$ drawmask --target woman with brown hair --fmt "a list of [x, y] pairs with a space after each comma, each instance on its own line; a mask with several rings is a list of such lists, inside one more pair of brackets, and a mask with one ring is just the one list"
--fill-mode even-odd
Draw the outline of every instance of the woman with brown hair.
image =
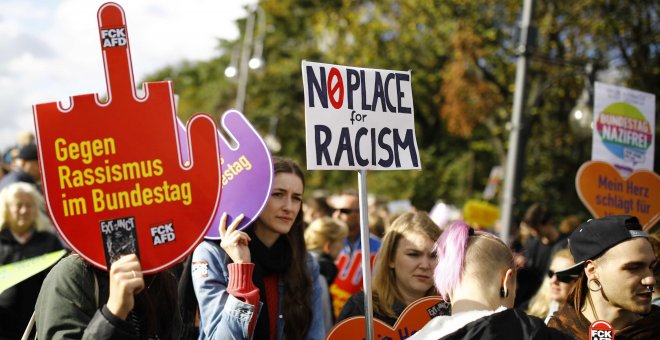
[[235, 230], [243, 216], [238, 216], [225, 230], [226, 214], [220, 223], [221, 243], [205, 241], [198, 246], [193, 255], [192, 275], [193, 284], [200, 308], [200, 339], [284, 339], [322, 339], [324, 335], [321, 307], [321, 291], [318, 265], [306, 251], [303, 234], [302, 203], [304, 180], [302, 169], [291, 160], [273, 156], [274, 176], [271, 196], [265, 208], [254, 223], [242, 231]]
[[[394, 220], [384, 237], [376, 261], [374, 278], [372, 283], [373, 293], [374, 318], [393, 326], [400, 314], [411, 303], [423, 297], [436, 294], [433, 285], [433, 271], [437, 262], [434, 246], [434, 242], [442, 234], [440, 229], [425, 212], [409, 212], [403, 214]], [[364, 292], [359, 292], [351, 297], [344, 306], [339, 314], [338, 321], [354, 316], [364, 316]]]

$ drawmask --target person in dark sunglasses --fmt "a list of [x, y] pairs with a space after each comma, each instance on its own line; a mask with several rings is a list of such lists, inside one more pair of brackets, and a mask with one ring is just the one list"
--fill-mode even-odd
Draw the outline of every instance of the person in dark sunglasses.
[[566, 302], [569, 293], [573, 286], [577, 276], [565, 275], [558, 275], [557, 272], [573, 266], [574, 262], [569, 250], [564, 249], [557, 252], [552, 259], [546, 278], [540, 288], [531, 300], [528, 308], [527, 313], [534, 316], [545, 319], [546, 324], [556, 310]]
[[[348, 237], [346, 238], [344, 246], [340, 252], [336, 262], [340, 273], [347, 273], [336, 277], [330, 288], [333, 304], [333, 310], [335, 317], [338, 317], [341, 310], [344, 305], [351, 296], [361, 291], [363, 287], [362, 278], [362, 271], [360, 265], [362, 258], [363, 246], [360, 237], [360, 222], [359, 199], [357, 194], [349, 191], [341, 194], [333, 198], [331, 202], [334, 211], [333, 218], [341, 221], [347, 225], [348, 229]], [[374, 263], [376, 255], [380, 248], [381, 240], [371, 233], [369, 239], [370, 259], [370, 263]]]

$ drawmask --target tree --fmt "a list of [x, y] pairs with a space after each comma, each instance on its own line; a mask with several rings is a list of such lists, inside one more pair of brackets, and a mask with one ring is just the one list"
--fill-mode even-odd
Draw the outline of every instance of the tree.
[[[492, 166], [505, 164], [515, 68], [514, 36], [523, 1], [447, 0], [321, 1], [261, 0], [260, 4], [267, 16], [267, 32], [264, 43], [265, 69], [250, 73], [244, 114], [264, 135], [269, 129], [272, 117], [278, 117], [276, 133], [283, 145], [281, 153], [305, 164], [304, 105], [301, 66], [302, 60], [366, 67], [412, 71], [416, 131], [423, 171], [399, 171], [369, 172], [368, 191], [388, 199], [410, 198], [418, 208], [429, 209], [439, 198], [460, 206], [469, 198], [480, 198]], [[577, 3], [552, 0], [535, 3], [536, 45], [532, 52], [527, 86], [528, 94], [522, 128], [522, 188], [516, 209], [521, 211], [534, 201], [543, 201], [561, 216], [571, 213], [587, 214], [575, 193], [574, 176], [579, 166], [589, 159], [590, 142], [570, 133], [568, 115], [585, 86], [584, 65], [589, 61], [601, 69], [615, 70], [623, 79], [625, 85], [657, 95], [660, 81], [659, 4], [647, 1], [588, 0]], [[220, 57], [209, 61], [167, 68], [151, 78], [171, 78], [180, 97], [179, 112], [207, 111], [216, 115], [233, 106], [236, 85], [221, 74], [229, 62], [229, 52]], [[344, 171], [315, 171], [307, 174], [308, 193], [317, 188], [332, 190], [355, 185], [355, 174]], [[230, 51], [242, 41], [220, 41], [221, 51]], [[243, 30], [245, 18], [236, 23]]]

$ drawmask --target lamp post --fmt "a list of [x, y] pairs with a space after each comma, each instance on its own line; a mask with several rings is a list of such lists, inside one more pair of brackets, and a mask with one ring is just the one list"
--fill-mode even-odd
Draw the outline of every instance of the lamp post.
[[531, 21], [533, 6], [533, 0], [524, 0], [520, 36], [517, 48], [517, 59], [516, 76], [513, 109], [510, 125], [509, 146], [505, 171], [503, 194], [503, 198], [501, 207], [502, 215], [502, 232], [501, 237], [504, 242], [508, 242], [511, 223], [517, 183], [517, 170], [520, 147], [520, 134], [523, 106], [526, 95], [526, 88], [525, 84], [527, 68], [528, 64], [527, 57], [529, 46]]
[[[233, 78], [238, 76], [238, 81], [236, 103], [235, 105], [237, 110], [243, 113], [246, 95], [249, 69], [257, 69], [263, 67], [263, 43], [265, 32], [265, 14], [262, 8], [258, 6], [254, 10], [250, 10], [247, 19], [245, 33], [239, 50], [237, 46], [233, 51], [230, 65], [226, 68], [224, 73], [226, 77]], [[259, 22], [256, 42], [254, 41], [255, 17], [258, 17]]]

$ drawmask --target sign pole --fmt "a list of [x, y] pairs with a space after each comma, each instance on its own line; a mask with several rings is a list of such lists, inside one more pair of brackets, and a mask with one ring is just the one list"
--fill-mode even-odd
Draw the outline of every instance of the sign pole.
[[368, 202], [366, 180], [366, 170], [358, 170], [359, 202], [360, 224], [362, 251], [362, 265], [363, 283], [366, 324], [366, 339], [374, 339], [373, 311], [370, 257], [370, 246], [369, 237], [370, 233], [368, 225]]

